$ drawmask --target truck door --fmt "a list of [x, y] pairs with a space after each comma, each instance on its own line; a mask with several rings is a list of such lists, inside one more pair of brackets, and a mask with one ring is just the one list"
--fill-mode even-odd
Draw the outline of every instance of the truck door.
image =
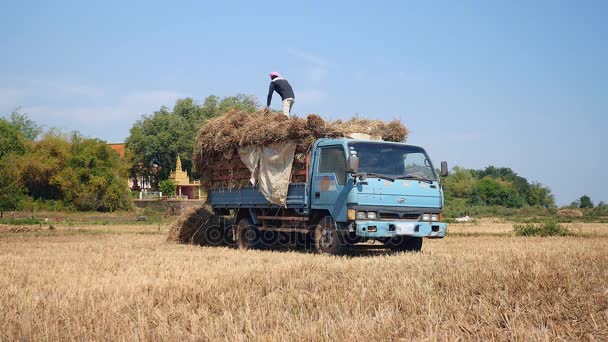
[[317, 149], [315, 159], [311, 189], [311, 209], [328, 209], [336, 222], [346, 222], [346, 194], [344, 190], [347, 178], [346, 167], [346, 158], [343, 146], [328, 146]]

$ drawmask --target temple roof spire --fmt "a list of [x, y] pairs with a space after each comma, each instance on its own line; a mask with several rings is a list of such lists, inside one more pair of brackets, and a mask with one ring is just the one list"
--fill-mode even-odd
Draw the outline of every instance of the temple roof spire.
[[177, 155], [176, 167], [176, 171], [183, 171], [182, 166], [181, 160], [179, 155]]

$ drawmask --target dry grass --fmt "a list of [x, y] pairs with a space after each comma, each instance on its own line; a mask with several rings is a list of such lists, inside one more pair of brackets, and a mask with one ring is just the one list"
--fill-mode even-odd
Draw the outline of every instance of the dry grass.
[[[0, 340], [312, 340], [327, 339], [350, 340], [454, 340], [459, 339], [494, 340], [607, 340], [608, 333], [608, 237], [531, 238], [499, 236], [451, 237], [441, 240], [426, 241], [421, 254], [356, 253], [348, 257], [330, 257], [290, 251], [241, 251], [225, 248], [199, 247], [166, 243], [164, 235], [121, 234], [81, 235], [60, 235], [64, 228], [59, 227], [56, 235], [38, 236], [10, 233], [0, 233]], [[154, 227], [141, 225], [140, 232], [154, 232]]]
[[[510, 235], [513, 231], [513, 227], [515, 223], [505, 220], [489, 218], [484, 218], [466, 223], [453, 223], [449, 224], [448, 234], [457, 235], [480, 235]], [[589, 223], [574, 222], [570, 223], [561, 223], [559, 224], [571, 231], [574, 234], [583, 236], [608, 237], [608, 224], [604, 223]]]

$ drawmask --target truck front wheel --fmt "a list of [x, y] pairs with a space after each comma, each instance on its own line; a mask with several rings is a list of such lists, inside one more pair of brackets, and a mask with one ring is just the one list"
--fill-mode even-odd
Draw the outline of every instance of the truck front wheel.
[[387, 240], [383, 243], [393, 251], [400, 252], [404, 251], [417, 252], [421, 251], [422, 245], [422, 237], [401, 236], [397, 236]]
[[314, 234], [314, 245], [317, 252], [321, 254], [327, 254], [338, 255], [343, 253], [346, 251], [347, 245], [344, 240], [344, 238], [338, 230], [335, 222], [329, 215], [320, 220], [315, 229]]
[[256, 226], [252, 223], [250, 218], [242, 218], [238, 223], [236, 227], [236, 232], [235, 236], [236, 240], [236, 244], [239, 249], [245, 250], [254, 248], [258, 248], [261, 241], [260, 233]]

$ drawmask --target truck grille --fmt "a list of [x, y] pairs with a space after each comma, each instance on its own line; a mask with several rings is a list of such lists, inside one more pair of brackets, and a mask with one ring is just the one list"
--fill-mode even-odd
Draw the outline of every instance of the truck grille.
[[419, 218], [420, 214], [402, 213], [396, 213], [380, 212], [378, 217], [382, 220], [408, 220], [417, 221]]

